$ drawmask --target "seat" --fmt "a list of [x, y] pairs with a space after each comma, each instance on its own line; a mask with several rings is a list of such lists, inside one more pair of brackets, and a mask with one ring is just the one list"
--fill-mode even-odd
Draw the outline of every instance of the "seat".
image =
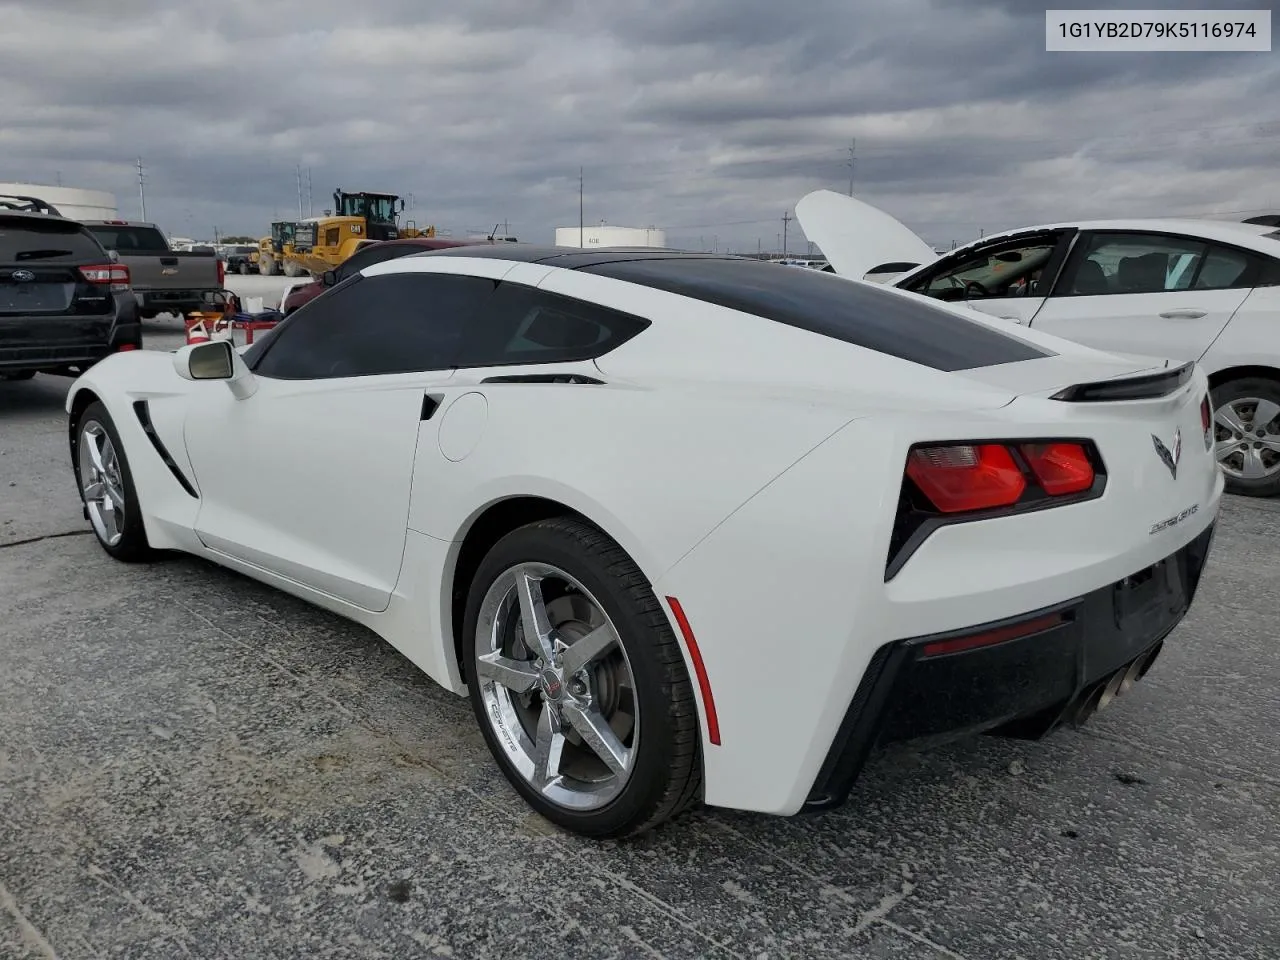
[[1150, 253], [1121, 259], [1117, 271], [1118, 286], [1122, 292], [1140, 293], [1161, 292], [1165, 290], [1168, 271], [1168, 254]]
[[1083, 295], [1094, 295], [1109, 294], [1111, 290], [1103, 268], [1095, 260], [1087, 259], [1079, 266], [1072, 289], [1073, 293]]

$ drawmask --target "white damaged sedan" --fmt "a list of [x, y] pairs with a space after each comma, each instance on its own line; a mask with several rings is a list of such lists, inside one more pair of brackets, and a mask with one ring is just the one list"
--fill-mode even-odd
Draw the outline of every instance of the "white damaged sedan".
[[574, 252], [509, 244], [431, 252], [371, 266], [306, 305], [243, 353], [224, 342], [112, 355], [75, 381], [67, 400], [72, 461], [88, 521], [108, 554], [133, 562], [167, 549], [199, 555], [370, 627], [448, 690], [467, 696], [497, 762], [520, 795], [551, 821], [588, 836], [624, 836], [645, 830], [697, 802], [784, 815], [842, 804], [871, 749], [895, 741], [985, 731], [1032, 738], [1085, 718], [1143, 676], [1192, 602], [1209, 550], [1224, 480], [1214, 458], [1206, 378], [1197, 366], [1122, 359], [910, 294], [816, 272], [723, 256], [618, 250]]

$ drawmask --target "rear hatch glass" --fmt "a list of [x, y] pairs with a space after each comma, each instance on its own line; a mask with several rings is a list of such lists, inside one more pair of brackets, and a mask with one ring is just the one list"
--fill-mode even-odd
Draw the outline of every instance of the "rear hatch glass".
[[157, 227], [93, 224], [88, 227], [106, 250], [114, 250], [123, 256], [136, 254], [165, 253], [170, 252], [170, 247], [163, 234]]
[[654, 256], [582, 266], [581, 270], [660, 289], [751, 314], [942, 371], [952, 372], [1048, 357], [1050, 353], [929, 301], [871, 284], [851, 281], [822, 272], [742, 259]]
[[[56, 220], [0, 217], [0, 315], [64, 314], [85, 312], [102, 313], [112, 309], [109, 293], [85, 282], [79, 270], [79, 266], [104, 263], [107, 259], [101, 247], [80, 224]], [[79, 293], [84, 302], [71, 308]]]

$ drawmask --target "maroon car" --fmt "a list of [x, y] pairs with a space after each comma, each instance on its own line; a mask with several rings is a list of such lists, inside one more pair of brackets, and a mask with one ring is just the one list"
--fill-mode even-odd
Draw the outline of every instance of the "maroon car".
[[326, 272], [323, 277], [306, 284], [293, 287], [281, 304], [281, 310], [286, 316], [318, 296], [331, 286], [337, 285], [348, 277], [373, 264], [427, 250], [491, 243], [493, 241], [470, 241], [422, 237], [373, 242], [359, 250], [334, 270]]

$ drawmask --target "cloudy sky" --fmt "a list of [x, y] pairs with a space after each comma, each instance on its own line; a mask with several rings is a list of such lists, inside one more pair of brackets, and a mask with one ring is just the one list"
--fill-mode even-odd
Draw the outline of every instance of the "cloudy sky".
[[[472, 0], [448, 5], [411, 0], [24, 0], [0, 4], [0, 178], [112, 189], [124, 216], [138, 216], [135, 157], [146, 164], [148, 216], [174, 234], [264, 233], [270, 220], [297, 215], [296, 165], [309, 166], [316, 214], [336, 186], [413, 194], [413, 219], [462, 236], [505, 220], [521, 239], [550, 242], [555, 226], [578, 224], [578, 167], [585, 168], [585, 222], [664, 227], [671, 245], [742, 250], [778, 247], [784, 214], [812, 188], [849, 189], [849, 142], [855, 139], [854, 190], [941, 246], [1006, 227], [1073, 217], [1166, 213], [1231, 215], [1280, 210], [1280, 58], [1275, 54], [1046, 54], [1043, 6], [1011, 0], [654, 0]], [[1213, 7], [1213, 2], [1153, 3], [1126, 6]], [[1057, 2], [1055, 8], [1116, 5]], [[791, 250], [803, 236], [790, 224]], [[1236, 0], [1221, 8], [1265, 4]]]

